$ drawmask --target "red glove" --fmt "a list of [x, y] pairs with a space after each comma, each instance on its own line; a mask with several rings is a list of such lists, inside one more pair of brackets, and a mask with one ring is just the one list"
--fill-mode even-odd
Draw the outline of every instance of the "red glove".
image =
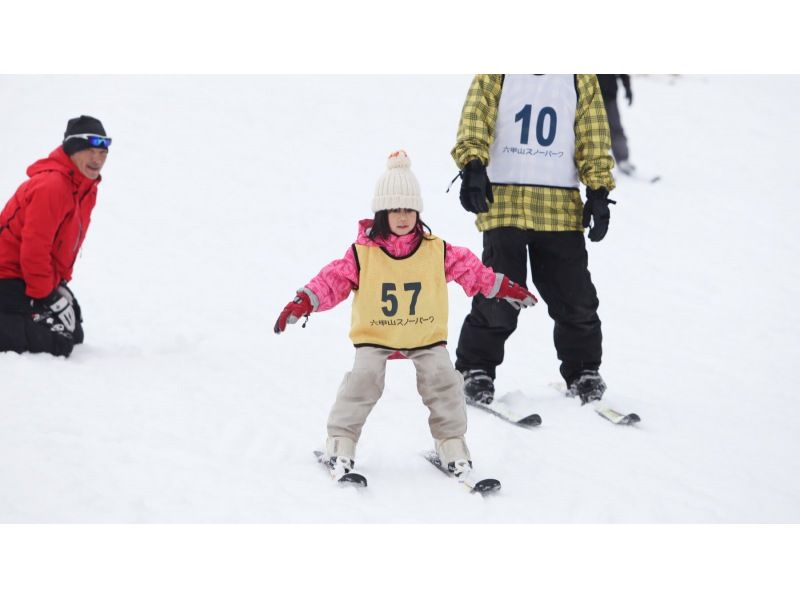
[[294, 300], [287, 304], [280, 314], [278, 319], [274, 327], [274, 333], [279, 334], [285, 331], [287, 324], [295, 324], [299, 319], [312, 313], [313, 309], [310, 297], [304, 292], [298, 292]]
[[507, 276], [503, 275], [499, 290], [495, 294], [492, 298], [500, 298], [504, 299], [517, 309], [533, 306], [538, 303], [538, 299], [524, 287], [510, 280]]

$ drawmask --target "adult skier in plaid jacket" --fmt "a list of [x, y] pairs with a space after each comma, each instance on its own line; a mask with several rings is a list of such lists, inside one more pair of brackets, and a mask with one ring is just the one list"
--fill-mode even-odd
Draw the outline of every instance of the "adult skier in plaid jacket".
[[[527, 260], [531, 262], [531, 277], [555, 323], [554, 338], [561, 373], [571, 391], [585, 402], [601, 398], [606, 386], [599, 373], [602, 351], [602, 337], [596, 290], [591, 279], [583, 231], [590, 226], [589, 240], [601, 241], [607, 233], [610, 216], [608, 193], [615, 188], [608, 123], [598, 82], [594, 74], [560, 75], [519, 75], [483, 74], [474, 76], [462, 112], [456, 143], [451, 153], [462, 173], [460, 199], [464, 209], [477, 214], [476, 225], [483, 234], [483, 263], [519, 282], [527, 280]], [[496, 369], [503, 361], [505, 342], [517, 327], [518, 311], [504, 302], [492, 302], [476, 295], [470, 313], [464, 321], [456, 353], [456, 368], [464, 374], [467, 400], [492, 402]], [[586, 203], [582, 202], [579, 183], [586, 185]]]

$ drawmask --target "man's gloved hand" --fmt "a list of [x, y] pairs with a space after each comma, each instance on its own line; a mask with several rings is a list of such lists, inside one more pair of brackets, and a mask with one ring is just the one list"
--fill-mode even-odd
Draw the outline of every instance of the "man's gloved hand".
[[472, 159], [464, 168], [461, 173], [462, 181], [459, 195], [461, 203], [465, 210], [476, 214], [488, 212], [488, 207], [487, 200], [491, 204], [494, 200], [492, 188], [486, 172], [486, 168], [479, 159]]
[[71, 305], [75, 305], [76, 301], [74, 295], [67, 285], [65, 281], [59, 283], [54, 292], [58, 292], [61, 296], [65, 297]]
[[63, 294], [57, 286], [48, 296], [42, 299], [31, 299], [30, 305], [33, 321], [49, 327], [51, 331], [71, 338], [76, 326], [76, 315], [72, 304], [74, 300], [71, 293]]
[[616, 202], [608, 198], [608, 191], [604, 186], [596, 190], [589, 188], [586, 191], [587, 200], [584, 206], [583, 215], [583, 227], [589, 227], [591, 225], [588, 237], [593, 242], [598, 242], [604, 238], [608, 230], [610, 218], [610, 211], [608, 205]]
[[630, 88], [626, 89], [625, 96], [627, 100], [628, 106], [632, 105], [633, 96], [632, 92]]
[[538, 299], [524, 287], [512, 281], [506, 276], [500, 273], [496, 274], [497, 279], [495, 286], [496, 290], [488, 298], [506, 299], [515, 309], [519, 309], [536, 305], [538, 303]]
[[84, 334], [82, 326], [83, 321], [81, 308], [74, 294], [65, 281], [62, 281], [56, 289], [60, 294], [68, 300], [74, 311], [76, 323], [75, 329], [72, 334], [76, 345], [84, 343]]
[[274, 333], [279, 334], [285, 331], [287, 324], [294, 324], [302, 317], [310, 315], [313, 310], [312, 302], [310, 297], [306, 292], [299, 291], [294, 299], [286, 305], [280, 314], [274, 327]]

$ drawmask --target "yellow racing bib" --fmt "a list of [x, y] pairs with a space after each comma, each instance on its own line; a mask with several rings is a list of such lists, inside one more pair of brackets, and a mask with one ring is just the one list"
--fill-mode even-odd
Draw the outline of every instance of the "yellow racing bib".
[[359, 288], [354, 292], [350, 337], [355, 346], [376, 346], [399, 350], [422, 349], [446, 342], [448, 327], [448, 298], [444, 264], [445, 252], [445, 242], [437, 237], [427, 237], [414, 252], [403, 258], [395, 258], [379, 247], [354, 244], [353, 248], [359, 265]]

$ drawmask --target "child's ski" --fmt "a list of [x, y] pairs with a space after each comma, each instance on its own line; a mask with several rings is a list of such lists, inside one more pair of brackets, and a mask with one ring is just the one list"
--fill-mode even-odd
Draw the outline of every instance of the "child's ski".
[[470, 472], [461, 477], [456, 477], [454, 473], [449, 471], [446, 465], [442, 463], [436, 451], [430, 450], [422, 452], [422, 456], [439, 470], [444, 473], [449, 477], [456, 480], [464, 485], [470, 492], [485, 495], [500, 490], [501, 484], [497, 479], [489, 478], [476, 480], [472, 472]]
[[352, 471], [347, 472], [342, 474], [335, 471], [331, 466], [329, 462], [325, 460], [325, 456], [323, 452], [318, 450], [312, 451], [318, 462], [323, 465], [328, 472], [332, 479], [342, 485], [351, 484], [362, 487], [368, 486], [366, 477], [359, 473]]

